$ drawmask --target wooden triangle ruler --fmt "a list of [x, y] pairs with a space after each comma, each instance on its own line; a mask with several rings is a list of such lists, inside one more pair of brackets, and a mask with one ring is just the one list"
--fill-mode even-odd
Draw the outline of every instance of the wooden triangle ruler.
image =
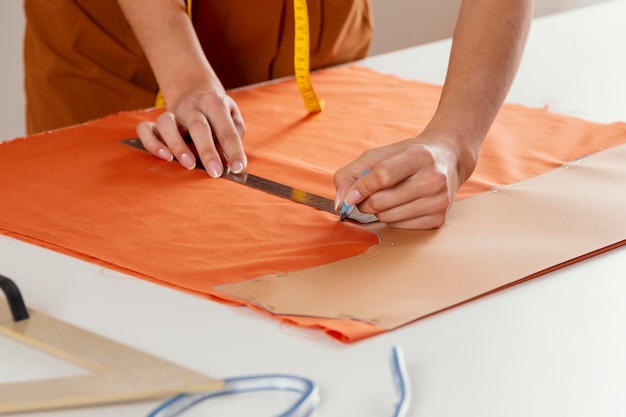
[[7, 301], [0, 296], [0, 333], [21, 342], [73, 364], [89, 370], [92, 374], [53, 379], [0, 384], [0, 414], [94, 405], [161, 398], [185, 392], [199, 392], [223, 389], [222, 382], [110, 340], [29, 308], [29, 318], [15, 322], [3, 312], [8, 311]]

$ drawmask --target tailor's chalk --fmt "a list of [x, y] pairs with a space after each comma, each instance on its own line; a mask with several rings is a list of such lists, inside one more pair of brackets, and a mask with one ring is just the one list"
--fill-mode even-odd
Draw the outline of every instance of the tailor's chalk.
[[355, 205], [349, 205], [344, 202], [341, 209], [340, 214], [340, 221], [344, 221], [354, 210], [355, 209]]
[[[340, 221], [343, 221], [350, 216], [355, 209], [357, 205], [350, 205], [346, 204], [344, 199], [340, 213]], [[359, 178], [364, 176], [365, 175], [370, 171], [366, 169], [360, 176]]]

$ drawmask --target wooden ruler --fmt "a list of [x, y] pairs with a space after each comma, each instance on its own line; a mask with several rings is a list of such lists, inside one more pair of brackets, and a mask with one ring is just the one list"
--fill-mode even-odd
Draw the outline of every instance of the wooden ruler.
[[[224, 388], [223, 382], [108, 339], [32, 309], [28, 309], [29, 318], [15, 322], [7, 317], [0, 317], [0, 337], [5, 336], [89, 371], [84, 375], [10, 383], [0, 383], [0, 415], [22, 412], [43, 411], [55, 409], [101, 405], [132, 401], [141, 401], [164, 398], [184, 392], [198, 392], [217, 391]], [[0, 311], [7, 310], [7, 301], [0, 297]]]

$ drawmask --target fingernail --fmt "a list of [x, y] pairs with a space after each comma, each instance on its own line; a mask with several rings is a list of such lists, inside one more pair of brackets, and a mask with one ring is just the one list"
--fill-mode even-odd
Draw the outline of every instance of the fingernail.
[[172, 154], [168, 149], [164, 148], [160, 148], [157, 152], [157, 156], [162, 159], [168, 161], [168, 162], [173, 160], [173, 156]]
[[342, 204], [340, 198], [339, 192], [337, 191], [334, 202], [334, 207], [335, 211], [338, 211], [340, 208]]
[[244, 171], [244, 166], [243, 162], [239, 160], [234, 160], [230, 165], [230, 169], [233, 173], [238, 174]]
[[345, 203], [348, 205], [354, 205], [358, 203], [362, 200], [362, 195], [359, 191], [358, 189], [354, 189], [347, 195], [345, 199]]
[[195, 163], [196, 165], [195, 159], [191, 154], [187, 153], [183, 153], [180, 157], [180, 163], [186, 168], [190, 170], [195, 168]]
[[213, 160], [209, 162], [207, 171], [212, 178], [219, 178], [222, 174], [222, 168], [221, 164], [214, 160]]

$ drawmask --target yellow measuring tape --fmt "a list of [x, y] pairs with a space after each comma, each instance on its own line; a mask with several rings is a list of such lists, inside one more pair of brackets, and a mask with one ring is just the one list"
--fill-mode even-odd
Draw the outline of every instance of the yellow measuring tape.
[[309, 60], [310, 50], [309, 22], [307, 4], [306, 0], [294, 0], [295, 36], [294, 59], [294, 65], [295, 75], [298, 87], [305, 104], [307, 111], [311, 113], [316, 112], [321, 112], [323, 108], [324, 102], [317, 97], [310, 79], [310, 64]]
[[[309, 20], [306, 0], [293, 0], [294, 4], [295, 33], [294, 44], [294, 69], [297, 85], [304, 102], [306, 108], [309, 113], [321, 112], [324, 105], [324, 101], [318, 98], [314, 90], [310, 77], [310, 47]], [[161, 91], [159, 89], [155, 103], [155, 107], [161, 107], [166, 104]], [[187, 0], [187, 12], [190, 19], [192, 19], [192, 0]]]

